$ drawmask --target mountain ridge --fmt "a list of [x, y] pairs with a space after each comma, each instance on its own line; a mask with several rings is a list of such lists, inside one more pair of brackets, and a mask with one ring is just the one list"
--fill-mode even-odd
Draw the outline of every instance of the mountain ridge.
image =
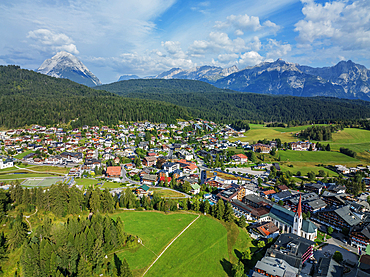
[[[250, 66], [240, 70], [235, 66], [224, 69], [220, 67], [206, 66], [197, 67], [187, 70], [176, 68], [164, 72], [154, 77], [156, 79], [187, 79], [203, 81], [223, 89], [229, 89], [242, 92], [251, 92], [255, 93], [298, 96], [308, 97], [321, 96], [333, 97], [351, 99], [358, 99], [370, 101], [370, 71], [363, 65], [357, 64], [352, 61], [340, 61], [335, 66], [318, 68], [287, 62], [281, 59], [271, 62], [264, 62], [254, 66]], [[223, 76], [221, 72], [225, 72]]]
[[77, 58], [71, 54], [64, 51], [59, 52], [51, 58], [44, 61], [40, 67], [35, 71], [52, 77], [68, 79], [77, 83], [85, 85], [91, 87], [102, 84], [98, 78]]

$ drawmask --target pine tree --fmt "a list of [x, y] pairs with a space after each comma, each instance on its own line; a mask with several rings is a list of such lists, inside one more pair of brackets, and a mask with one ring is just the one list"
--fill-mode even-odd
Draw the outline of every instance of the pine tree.
[[77, 276], [80, 277], [89, 277], [93, 276], [92, 271], [92, 269], [91, 264], [90, 264], [82, 257], [81, 256], [78, 263], [77, 272]]
[[207, 214], [211, 213], [210, 212], [210, 204], [208, 200], [205, 200], [203, 206], [203, 212]]
[[8, 237], [8, 246], [10, 250], [14, 250], [16, 248], [20, 247], [26, 239], [27, 237], [27, 225], [23, 220], [23, 216], [22, 214], [18, 214], [11, 230]]
[[101, 207], [100, 192], [99, 190], [94, 190], [91, 195], [91, 197], [89, 203], [89, 204], [91, 211], [95, 212], [100, 210]]
[[129, 265], [126, 260], [127, 259], [123, 258], [121, 268], [121, 273], [120, 277], [133, 277], [132, 271], [130, 269]]
[[228, 201], [226, 204], [224, 215], [223, 217], [226, 222], [230, 222], [233, 221], [233, 211], [230, 203]]
[[216, 209], [216, 213], [215, 211], [216, 216], [215, 217], [220, 220], [222, 220], [224, 215], [225, 208], [224, 203], [222, 199], [221, 199], [217, 202]]

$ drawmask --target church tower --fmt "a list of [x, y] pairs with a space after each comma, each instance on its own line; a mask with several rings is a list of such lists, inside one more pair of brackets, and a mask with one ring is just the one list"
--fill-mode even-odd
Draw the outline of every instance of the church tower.
[[297, 212], [295, 213], [293, 225], [293, 234], [295, 234], [299, 236], [301, 236], [302, 220], [303, 222], [302, 213], [301, 196], [300, 194], [299, 204], [298, 202]]

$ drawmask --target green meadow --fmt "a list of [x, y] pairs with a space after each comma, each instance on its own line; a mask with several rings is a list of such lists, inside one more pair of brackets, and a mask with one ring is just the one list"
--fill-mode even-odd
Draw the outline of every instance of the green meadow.
[[[239, 228], [234, 224], [228, 223], [222, 223], [212, 217], [201, 215], [164, 253], [147, 273], [146, 276], [202, 276], [206, 271], [208, 276], [226, 276], [230, 273], [231, 265], [230, 260], [233, 264], [237, 262], [237, 256], [248, 247], [252, 245], [251, 240], [246, 231]], [[115, 219], [120, 216], [124, 222], [126, 232], [136, 235], [142, 240], [143, 244], [138, 246], [134, 249], [126, 249], [116, 254], [121, 258], [125, 257], [134, 273], [134, 276], [141, 276], [149, 265], [155, 260], [156, 256], [191, 222], [198, 216], [197, 214], [185, 213], [176, 213], [166, 214], [158, 212], [135, 212], [128, 211], [111, 216]]]

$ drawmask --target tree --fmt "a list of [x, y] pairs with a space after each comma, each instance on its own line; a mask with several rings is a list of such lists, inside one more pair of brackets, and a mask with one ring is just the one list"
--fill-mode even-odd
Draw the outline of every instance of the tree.
[[220, 220], [222, 220], [224, 215], [225, 208], [224, 203], [222, 199], [221, 199], [217, 202], [216, 207], [216, 215], [215, 217]]
[[94, 190], [91, 195], [91, 197], [89, 203], [89, 204], [91, 211], [95, 212], [99, 210], [101, 206], [100, 193], [100, 191], [96, 190]]
[[194, 199], [193, 202], [193, 210], [197, 212], [198, 212], [200, 208], [200, 204], [198, 200], [199, 199]]
[[283, 200], [279, 200], [278, 203], [278, 205], [283, 206], [284, 204]]
[[331, 151], [330, 144], [327, 144], [325, 148], [325, 151]]
[[231, 273], [232, 271], [232, 276], [235, 277], [241, 277], [245, 276], [244, 271], [244, 265], [240, 260], [237, 264], [233, 264], [232, 266]]
[[265, 247], [265, 242], [261, 240], [259, 242], [258, 240], [257, 246], [258, 248], [262, 248]]
[[23, 220], [23, 216], [22, 214], [18, 214], [11, 230], [8, 237], [8, 246], [10, 250], [12, 250], [21, 246], [27, 237], [27, 225]]
[[205, 200], [203, 206], [203, 212], [207, 214], [211, 213], [210, 212], [210, 204], [208, 200]]
[[255, 152], [251, 152], [250, 157], [250, 161], [253, 163], [257, 163], [258, 160], [256, 156]]
[[247, 248], [246, 250], [242, 252], [242, 259], [245, 260], [251, 260], [252, 256], [251, 257], [251, 252], [250, 248]]
[[348, 235], [349, 233], [349, 228], [345, 227], [343, 227], [342, 230], [342, 232], [344, 235]]
[[92, 268], [91, 264], [90, 264], [82, 257], [80, 257], [78, 264], [77, 272], [78, 272], [77, 276], [80, 277], [89, 277], [93, 275], [92, 272]]
[[307, 175], [309, 180], [312, 181], [314, 180], [316, 176], [314, 172], [310, 171], [312, 172], [308, 172]]
[[329, 226], [327, 229], [327, 232], [330, 236], [333, 232], [333, 228]]
[[228, 202], [227, 201], [225, 208], [224, 217], [223, 215], [224, 221], [229, 222], [231, 222], [233, 219], [233, 214], [234, 214], [231, 204]]
[[337, 263], [341, 263], [343, 260], [343, 256], [341, 252], [337, 251], [333, 254], [333, 258]]
[[237, 223], [240, 228], [245, 228], [247, 224], [246, 225], [246, 220], [243, 214], [238, 220]]
[[325, 171], [323, 170], [319, 170], [318, 175], [320, 177], [325, 177], [326, 175]]

